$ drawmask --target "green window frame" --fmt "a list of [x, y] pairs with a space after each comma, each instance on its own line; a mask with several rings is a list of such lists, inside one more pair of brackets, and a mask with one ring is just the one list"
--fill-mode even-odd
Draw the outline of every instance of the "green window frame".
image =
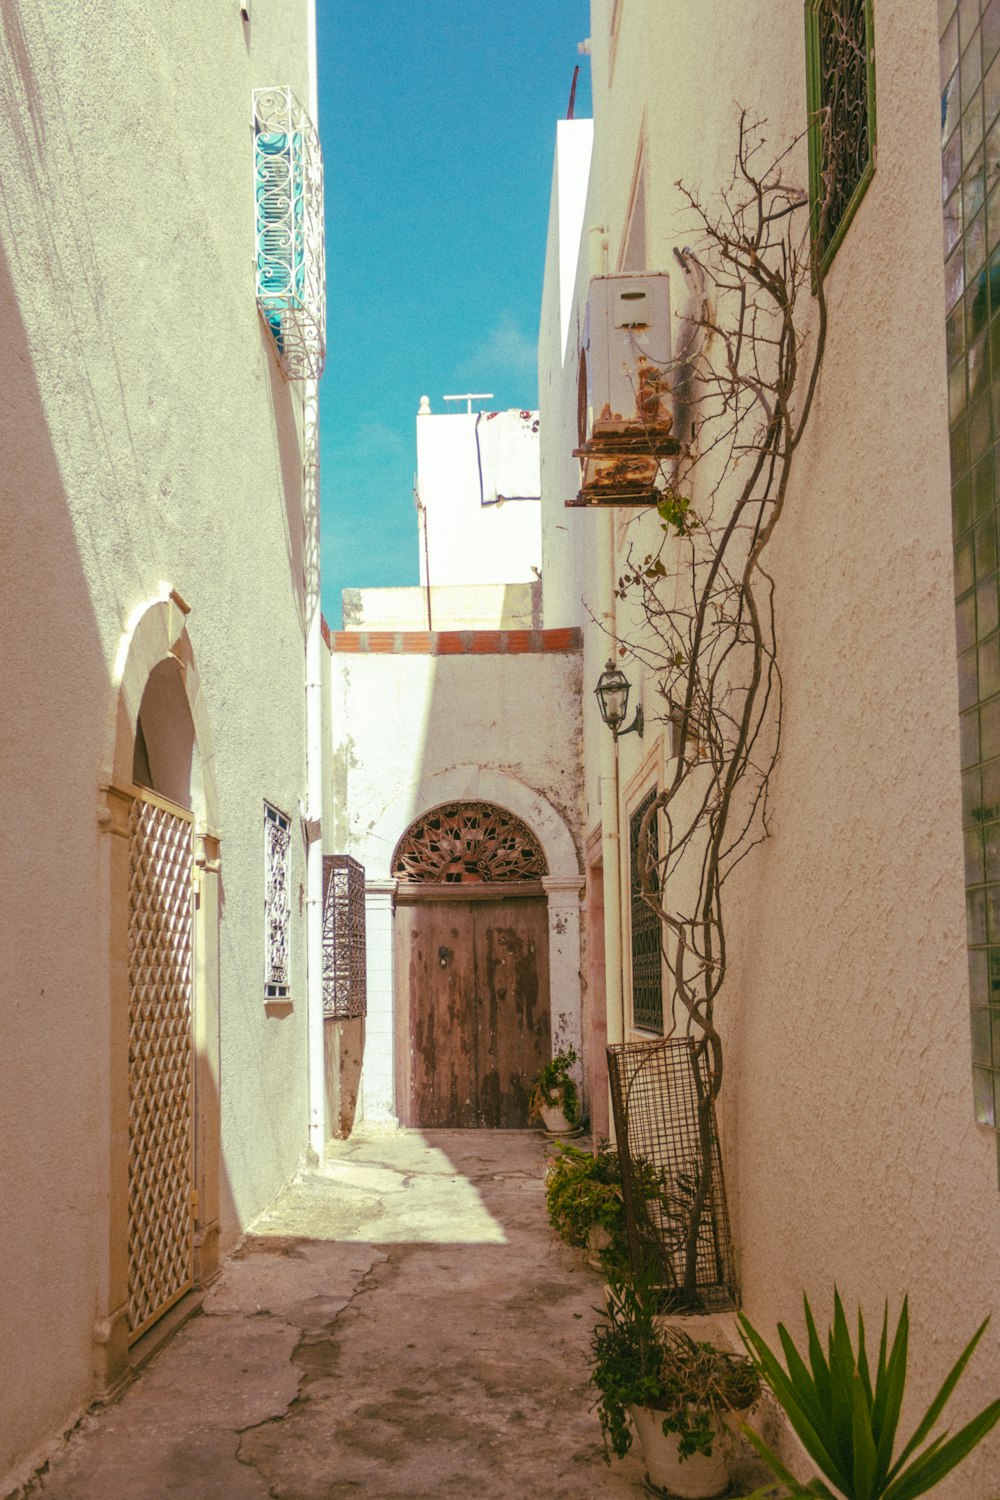
[[[635, 1028], [662, 1034], [664, 1029], [661, 945], [661, 924], [656, 914], [642, 897], [639, 864], [639, 832], [643, 817], [658, 795], [654, 786], [630, 814], [630, 931], [632, 987], [632, 1020]], [[657, 821], [655, 817], [650, 824], [648, 834], [648, 856], [655, 862], [659, 856], [659, 842]], [[659, 887], [654, 873], [654, 889]]]
[[[826, 273], [876, 169], [875, 75], [872, 0], [805, 0], [806, 64], [810, 203], [814, 235], [818, 237], [821, 271]], [[827, 168], [832, 169], [832, 186], [825, 224], [821, 222], [824, 174]], [[829, 139], [831, 160], [824, 159], [824, 144]], [[823, 127], [829, 121], [829, 133]]]

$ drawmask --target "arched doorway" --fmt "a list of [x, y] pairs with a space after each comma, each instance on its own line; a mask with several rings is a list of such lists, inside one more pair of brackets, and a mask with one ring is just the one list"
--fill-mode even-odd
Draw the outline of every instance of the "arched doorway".
[[528, 1104], [533, 1078], [550, 1054], [548, 906], [542, 881], [548, 872], [542, 847], [526, 825], [508, 810], [487, 802], [463, 801], [437, 806], [417, 819], [400, 839], [392, 859], [392, 874], [396, 882], [396, 1094], [401, 1123], [415, 1127], [476, 1128], [527, 1128]]
[[187, 628], [188, 606], [176, 591], [138, 609], [119, 649], [101, 777], [99, 911], [106, 944], [109, 1017], [108, 1094], [110, 1117], [105, 1187], [109, 1208], [103, 1282], [93, 1332], [94, 1371], [100, 1388], [111, 1391], [160, 1336], [166, 1311], [182, 1301], [187, 1287], [204, 1285], [217, 1268], [220, 1171], [218, 1086], [220, 858], [218, 799], [208, 714]]

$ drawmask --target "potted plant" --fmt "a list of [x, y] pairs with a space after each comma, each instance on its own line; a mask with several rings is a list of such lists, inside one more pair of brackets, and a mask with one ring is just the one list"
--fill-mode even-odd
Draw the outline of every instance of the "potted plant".
[[[904, 1396], [909, 1326], [906, 1299], [890, 1345], [887, 1306], [884, 1314], [877, 1361], [873, 1369], [866, 1352], [864, 1321], [859, 1308], [856, 1349], [837, 1290], [825, 1354], [807, 1298], [803, 1298], [808, 1344], [803, 1357], [782, 1324], [778, 1330], [787, 1370], [745, 1316], [740, 1317], [741, 1334], [752, 1361], [785, 1412], [789, 1422], [823, 1477], [800, 1483], [759, 1435], [744, 1426], [744, 1433], [782, 1485], [784, 1500], [836, 1500], [827, 1480], [845, 1500], [912, 1500], [934, 1488], [986, 1435], [1000, 1419], [1000, 1400], [994, 1401], [956, 1433], [930, 1434], [989, 1321], [984, 1321], [958, 1359], [909, 1440], [895, 1456], [896, 1432]], [[756, 1490], [750, 1500], [776, 1495], [774, 1487]]]
[[598, 1390], [597, 1406], [607, 1449], [622, 1457], [630, 1450], [634, 1430], [639, 1434], [649, 1487], [679, 1497], [712, 1497], [722, 1495], [730, 1486], [723, 1436], [729, 1414], [749, 1409], [760, 1392], [760, 1377], [750, 1359], [695, 1340], [676, 1325], [657, 1324], [658, 1289], [649, 1273], [632, 1280], [612, 1278], [605, 1321], [596, 1327], [592, 1336], [592, 1383]]
[[624, 1269], [627, 1264], [627, 1238], [619, 1159], [616, 1151], [603, 1143], [594, 1152], [578, 1149], [567, 1143], [558, 1143], [546, 1178], [546, 1202], [550, 1223], [563, 1240], [576, 1247], [589, 1250], [606, 1269]]
[[580, 1127], [580, 1108], [578, 1091], [570, 1071], [577, 1061], [577, 1053], [570, 1047], [554, 1054], [550, 1062], [546, 1063], [535, 1078], [529, 1104], [529, 1116], [540, 1117], [547, 1132], [552, 1135], [576, 1133]]

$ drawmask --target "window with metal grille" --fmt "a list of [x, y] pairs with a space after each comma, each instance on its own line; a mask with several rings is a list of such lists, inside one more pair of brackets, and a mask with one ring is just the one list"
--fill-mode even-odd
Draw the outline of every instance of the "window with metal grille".
[[255, 246], [257, 303], [272, 337], [284, 373], [289, 380], [320, 379], [325, 364], [325, 260], [322, 157], [316, 128], [289, 87], [269, 87], [253, 91]]
[[807, 87], [809, 118], [809, 164], [811, 209], [824, 272], [832, 260], [875, 170], [875, 99], [872, 0], [805, 0]]
[[[641, 894], [639, 836], [642, 819], [658, 794], [654, 787], [630, 816], [631, 947], [633, 1022], [637, 1028], [663, 1033], [663, 1006], [660, 920]], [[650, 822], [648, 833], [648, 860], [653, 863], [659, 858], [657, 821], [655, 817]], [[654, 889], [659, 887], [654, 873], [653, 881]]]
[[323, 899], [323, 1009], [325, 1018], [337, 1020], [355, 1019], [366, 1016], [366, 968], [365, 883], [364, 868], [355, 860], [343, 854], [323, 857], [324, 894]]
[[291, 875], [290, 863], [291, 845], [289, 817], [265, 801], [264, 806], [264, 888], [265, 942], [264, 1001], [287, 1000], [290, 994], [289, 958], [289, 939]]

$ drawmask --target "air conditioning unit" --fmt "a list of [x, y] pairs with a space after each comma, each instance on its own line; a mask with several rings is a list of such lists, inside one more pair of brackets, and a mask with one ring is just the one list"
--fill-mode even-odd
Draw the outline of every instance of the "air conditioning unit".
[[669, 373], [671, 350], [669, 275], [661, 273], [640, 274], [620, 273], [591, 280], [579, 374], [579, 448], [574, 452], [582, 461], [583, 473], [580, 495], [569, 504], [655, 504], [660, 459], [678, 453], [679, 445], [671, 435], [673, 422]]

